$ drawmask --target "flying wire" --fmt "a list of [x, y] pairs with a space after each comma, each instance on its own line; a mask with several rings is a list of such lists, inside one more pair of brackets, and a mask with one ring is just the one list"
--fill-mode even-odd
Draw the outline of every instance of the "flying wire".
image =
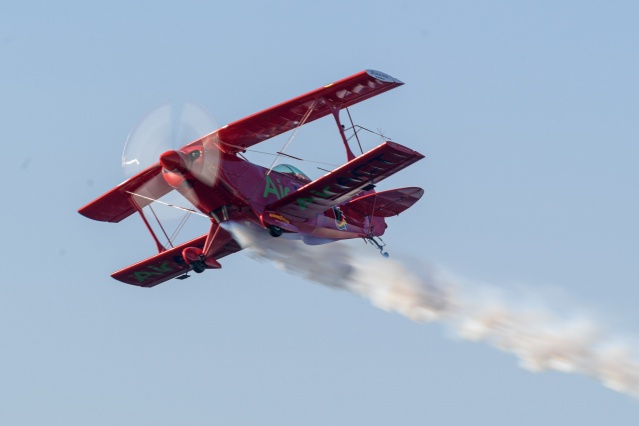
[[189, 213], [198, 215], [204, 217], [209, 218], [208, 216], [197, 211], [193, 209], [190, 209], [172, 204], [156, 199], [139, 194], [130, 191], [126, 191], [127, 193], [138, 197], [165, 205], [171, 207], [188, 212]]
[[[321, 164], [335, 167], [339, 166], [338, 164], [323, 162], [312, 160], [305, 159], [293, 156], [288, 154], [284, 154], [286, 156], [296, 159], [300, 161], [318, 164]], [[254, 153], [265, 155], [274, 156], [278, 156], [278, 154], [282, 154], [283, 153], [273, 153], [250, 149], [246, 149], [243, 151]]]
[[307, 120], [314, 109], [317, 103], [317, 99], [312, 102], [312, 103], [300, 122], [299, 123], [290, 137], [282, 149], [277, 155], [275, 159], [271, 165], [266, 175], [268, 176], [277, 163], [280, 156], [285, 152], [287, 148], [295, 137], [300, 128], [304, 125]]
[[[166, 238], [169, 246], [173, 247], [171, 240], [165, 230], [162, 224], [156, 214], [150, 203], [148, 206], [156, 220], [159, 226]], [[167, 248], [166, 245], [165, 248]]]
[[191, 215], [189, 213], [185, 213], [185, 214], [171, 236], [171, 240], [175, 240], [180, 232], [186, 224], [186, 223]]

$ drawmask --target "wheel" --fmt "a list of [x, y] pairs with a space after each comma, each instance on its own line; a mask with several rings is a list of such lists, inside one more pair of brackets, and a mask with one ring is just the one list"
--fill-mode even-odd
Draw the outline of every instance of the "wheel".
[[389, 253], [387, 252], [383, 252], [382, 255], [384, 258], [389, 258]]
[[193, 271], [197, 273], [201, 273], [205, 271], [206, 269], [206, 265], [203, 261], [199, 260], [197, 261], [190, 264], [190, 265]]
[[274, 225], [270, 225], [269, 227], [268, 225], [269, 234], [274, 237], [278, 237], [282, 235], [283, 233], [283, 229]]

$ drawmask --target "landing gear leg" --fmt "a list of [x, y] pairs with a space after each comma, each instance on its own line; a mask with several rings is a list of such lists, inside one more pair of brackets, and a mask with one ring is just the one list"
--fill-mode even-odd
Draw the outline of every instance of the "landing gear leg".
[[378, 249], [379, 249], [380, 253], [384, 258], [388, 258], [389, 257], [389, 253], [384, 251], [383, 248], [385, 247], [385, 243], [379, 238], [380, 242], [374, 239], [376, 238], [374, 237], [369, 237], [365, 238], [365, 241], [370, 241], [372, 245], [373, 245]]
[[231, 240], [231, 236], [219, 226], [217, 222], [212, 221], [210, 230], [202, 250], [196, 247], [188, 247], [183, 250], [182, 256], [194, 272], [201, 273], [208, 269], [216, 269], [221, 268], [220, 263], [213, 257], [220, 248]]

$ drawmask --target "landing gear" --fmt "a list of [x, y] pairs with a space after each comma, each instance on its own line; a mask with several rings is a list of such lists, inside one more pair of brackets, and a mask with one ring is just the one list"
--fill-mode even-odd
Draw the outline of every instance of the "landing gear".
[[182, 254], [183, 258], [193, 271], [197, 273], [202, 273], [207, 269], [207, 265], [205, 263], [202, 255], [203, 253], [200, 248], [192, 247], [188, 247], [183, 250]]
[[274, 237], [280, 237], [283, 233], [283, 229], [274, 225], [270, 225], [266, 228], [268, 228], [269, 232], [270, 235]]
[[383, 248], [385, 247], [385, 243], [378, 237], [380, 241], [375, 240], [375, 237], [368, 237], [364, 238], [365, 242], [369, 242], [373, 245], [378, 249], [379, 249], [380, 253], [384, 258], [388, 258], [389, 257], [389, 253], [384, 251]]
[[204, 254], [203, 250], [197, 247], [188, 247], [183, 250], [182, 254], [183, 260], [191, 267], [189, 268], [198, 274], [203, 272], [208, 269], [214, 269], [221, 268], [221, 265], [212, 257], [207, 258]]
[[201, 260], [197, 260], [197, 261], [191, 263], [190, 265], [193, 271], [197, 273], [201, 273], [205, 271], [207, 268], [205, 263]]

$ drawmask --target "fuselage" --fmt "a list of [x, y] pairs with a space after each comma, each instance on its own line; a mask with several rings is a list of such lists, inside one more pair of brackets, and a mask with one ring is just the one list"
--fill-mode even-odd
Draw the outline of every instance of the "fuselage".
[[[293, 168], [282, 167], [271, 170], [245, 160], [234, 154], [224, 152], [214, 147], [204, 147], [200, 144], [183, 147], [177, 155], [164, 153], [162, 163], [167, 166], [163, 172], [164, 179], [200, 211], [215, 220], [250, 221], [264, 227], [263, 214], [269, 210], [269, 205], [311, 182], [307, 177]], [[323, 212], [302, 223], [296, 223], [297, 230], [311, 243], [342, 239], [361, 238], [383, 235], [386, 225], [382, 217], [364, 216], [349, 208], [347, 202]], [[361, 192], [358, 196], [374, 192], [370, 190]]]

